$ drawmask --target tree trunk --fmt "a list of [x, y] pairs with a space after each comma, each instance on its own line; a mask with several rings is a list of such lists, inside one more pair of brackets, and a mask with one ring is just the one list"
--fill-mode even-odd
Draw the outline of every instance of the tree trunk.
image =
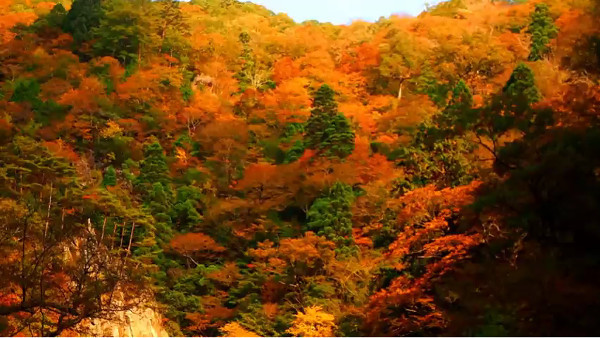
[[53, 186], [53, 182], [51, 182], [50, 189], [50, 193], [47, 211], [47, 217], [44, 230], [43, 237], [44, 244], [45, 246], [45, 241], [48, 229], [50, 218], [50, 214], [52, 202]]
[[122, 229], [121, 238], [119, 248], [120, 249], [122, 248], [124, 236], [125, 227], [125, 223], [124, 222]]
[[400, 102], [402, 100], [402, 96], [403, 86], [404, 79], [401, 79], [400, 82], [398, 94], [398, 97], [397, 97]]
[[135, 228], [135, 222], [133, 222], [131, 232], [128, 246], [127, 250], [127, 254], [129, 255], [131, 250], [131, 246], [133, 241], [134, 232]]
[[119, 223], [115, 222], [113, 230], [113, 232], [111, 240], [112, 244], [111, 242], [111, 250], [113, 250], [114, 249], [115, 237], [118, 224]]
[[102, 228], [102, 232], [100, 240], [100, 242], [102, 242], [104, 237], [105, 231], [105, 227], [107, 222], [107, 218], [105, 215], [103, 224]]

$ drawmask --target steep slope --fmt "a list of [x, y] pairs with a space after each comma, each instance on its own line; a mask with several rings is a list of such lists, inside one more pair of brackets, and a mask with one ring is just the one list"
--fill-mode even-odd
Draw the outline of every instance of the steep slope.
[[0, 0], [0, 255], [0, 333], [5, 335], [230, 336], [336, 335], [340, 336], [449, 335], [573, 335], [598, 333], [598, 287], [599, 193], [600, 33], [597, 2], [450, 0], [431, 8], [415, 18], [394, 17], [342, 26], [312, 22], [299, 23], [257, 5], [229, 0], [159, 1], [137, 0], [79, 0], [55, 3], [26, 0]]

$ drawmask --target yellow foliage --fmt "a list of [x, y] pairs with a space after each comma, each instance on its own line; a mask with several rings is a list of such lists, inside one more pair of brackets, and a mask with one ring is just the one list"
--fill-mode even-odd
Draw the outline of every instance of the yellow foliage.
[[188, 161], [188, 155], [184, 148], [183, 149], [178, 147], [174, 150], [176, 150], [176, 156], [179, 162], [183, 165], [187, 165]]
[[236, 322], [232, 322], [227, 324], [220, 328], [221, 331], [223, 335], [223, 337], [260, 337], [260, 336], [253, 332], [246, 329], [238, 323]]
[[106, 138], [111, 138], [118, 135], [122, 134], [123, 130], [116, 122], [112, 121], [108, 121], [106, 128], [104, 128], [101, 132], [101, 137]]
[[295, 336], [302, 337], [329, 337], [334, 336], [334, 332], [337, 327], [334, 316], [323, 311], [321, 307], [317, 306], [313, 306], [305, 309], [304, 312], [300, 312], [297, 314], [292, 326], [287, 332]]

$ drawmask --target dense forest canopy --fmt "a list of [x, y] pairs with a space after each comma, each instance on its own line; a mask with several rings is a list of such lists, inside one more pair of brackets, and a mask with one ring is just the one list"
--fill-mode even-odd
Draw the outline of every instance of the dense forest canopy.
[[429, 8], [417, 17], [393, 17], [341, 26], [310, 21], [301, 23], [251, 3], [230, 0], [72, 0], [0, 0], [0, 256], [0, 335], [76, 336], [87, 319], [110, 319], [115, 313], [145, 304], [156, 307], [164, 317], [164, 328], [173, 336], [599, 335], [600, 306], [600, 2], [596, 0], [450, 0]]

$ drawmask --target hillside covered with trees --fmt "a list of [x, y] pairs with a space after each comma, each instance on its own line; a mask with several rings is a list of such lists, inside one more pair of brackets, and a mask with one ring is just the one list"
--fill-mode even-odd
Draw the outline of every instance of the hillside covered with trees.
[[411, 336], [600, 335], [600, 2], [596, 0], [450, 0], [429, 8], [417, 17], [393, 17], [341, 26], [315, 22], [296, 23], [285, 14], [275, 14], [258, 5], [232, 0], [72, 0], [0, 0], [0, 336], [76, 336], [82, 321], [111, 318], [117, 312], [150, 303], [164, 316], [163, 328], [173, 336]]

